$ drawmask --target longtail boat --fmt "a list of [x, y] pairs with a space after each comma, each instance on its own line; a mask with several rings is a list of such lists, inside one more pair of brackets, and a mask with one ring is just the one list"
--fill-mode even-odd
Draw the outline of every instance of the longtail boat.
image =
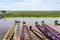
[[13, 40], [20, 40], [20, 26], [19, 25], [20, 21], [15, 21], [17, 25], [16, 26], [13, 38]]
[[14, 24], [10, 26], [10, 27], [4, 36], [2, 40], [13, 40], [14, 33], [16, 25], [17, 25], [16, 22]]
[[[40, 31], [51, 40], [54, 40], [50, 37], [49, 37], [47, 33], [45, 28], [39, 24], [37, 23], [39, 22], [35, 22], [35, 25], [38, 29]], [[49, 32], [49, 31], [48, 30], [48, 32]]]
[[60, 27], [60, 23], [57, 23], [60, 21], [56, 20], [55, 21], [55, 25], [59, 25]]
[[30, 31], [31, 31], [41, 40], [51, 40], [41, 32], [39, 32], [33, 28], [32, 27], [31, 25], [30, 27]]
[[33, 40], [30, 33], [28, 29], [28, 27], [27, 27], [25, 22], [23, 22], [23, 26], [21, 34], [21, 40]]
[[[60, 40], [60, 37], [59, 36], [60, 36], [58, 32], [52, 28], [48, 26], [48, 25], [43, 22], [45, 21], [42, 21], [42, 27], [41, 25], [37, 23], [36, 26], [38, 29], [39, 27], [39, 31], [40, 30], [49, 37], [52, 39], [50, 40]], [[58, 34], [58, 37], [57, 35]]]
[[56, 40], [60, 40], [60, 33], [54, 29], [50, 26], [43, 22], [42, 21], [42, 26], [46, 29], [47, 33], [48, 31], [50, 32], [46, 34], [49, 35], [52, 39]]

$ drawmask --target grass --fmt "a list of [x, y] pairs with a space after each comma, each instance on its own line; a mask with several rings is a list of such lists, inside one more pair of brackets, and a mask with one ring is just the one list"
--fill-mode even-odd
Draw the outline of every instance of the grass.
[[13, 12], [4, 14], [0, 14], [3, 15], [5, 17], [60, 17], [60, 11], [17, 11]]

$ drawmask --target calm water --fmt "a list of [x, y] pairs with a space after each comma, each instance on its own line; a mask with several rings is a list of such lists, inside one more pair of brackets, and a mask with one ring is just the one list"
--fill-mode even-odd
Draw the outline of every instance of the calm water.
[[25, 21], [27, 23], [27, 27], [28, 26], [32, 25], [35, 29], [34, 25], [35, 26], [34, 24], [36, 21], [40, 23], [41, 25], [41, 21], [45, 21], [45, 23], [46, 23], [51, 26], [51, 27], [55, 29], [59, 32], [60, 32], [60, 26], [55, 26], [54, 23], [55, 20], [59, 20], [59, 24], [60, 22], [60, 18], [2, 18], [4, 19], [0, 19], [0, 40], [1, 40], [5, 33], [8, 29], [14, 22], [15, 21], [20, 21], [20, 26], [22, 26], [22, 22]]

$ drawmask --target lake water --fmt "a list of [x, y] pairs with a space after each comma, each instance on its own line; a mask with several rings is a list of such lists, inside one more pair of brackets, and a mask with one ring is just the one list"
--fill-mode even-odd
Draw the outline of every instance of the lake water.
[[28, 17], [24, 18], [6, 18], [0, 19], [0, 40], [1, 40], [5, 33], [8, 29], [14, 22], [15, 21], [20, 21], [20, 25], [22, 28], [22, 22], [25, 21], [27, 25], [28, 26], [32, 25], [35, 29], [35, 23], [36, 21], [40, 23], [41, 25], [41, 21], [45, 21], [45, 23], [49, 25], [53, 28], [59, 32], [60, 32], [60, 26], [55, 26], [54, 21], [57, 20], [58, 20], [60, 24], [60, 18], [33, 18], [35, 17], [31, 18], [26, 18]]

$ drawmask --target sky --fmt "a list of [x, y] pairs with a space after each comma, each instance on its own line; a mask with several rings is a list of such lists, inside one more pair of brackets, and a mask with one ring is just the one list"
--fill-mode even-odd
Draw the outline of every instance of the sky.
[[60, 10], [60, 0], [0, 0], [0, 10]]

